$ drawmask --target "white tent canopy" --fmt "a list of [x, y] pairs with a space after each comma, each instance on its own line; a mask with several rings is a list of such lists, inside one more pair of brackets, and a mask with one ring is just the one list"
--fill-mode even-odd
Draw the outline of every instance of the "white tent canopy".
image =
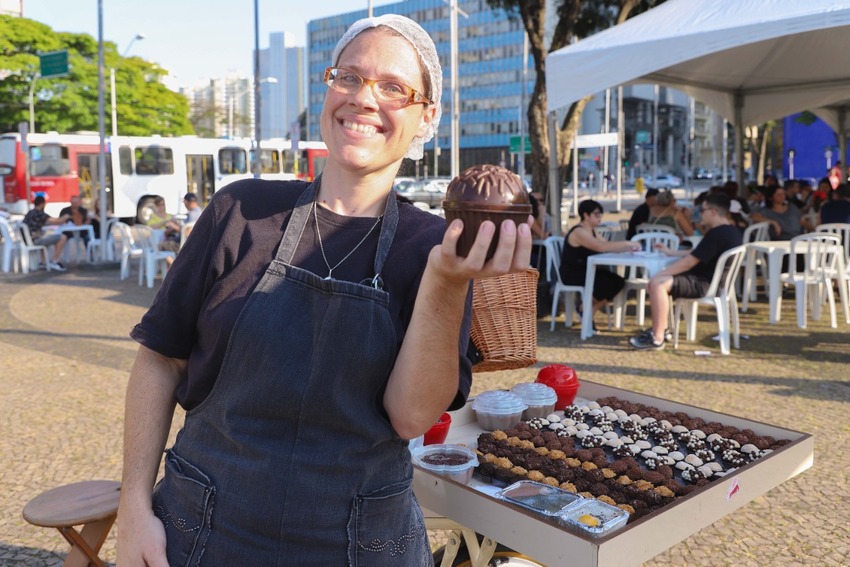
[[[583, 98], [617, 85], [633, 83], [657, 83], [675, 88], [710, 106], [736, 126], [737, 179], [742, 179], [742, 143], [743, 127], [810, 109], [840, 133], [841, 154], [845, 153], [847, 116], [850, 112], [850, 32], [850, 0], [669, 0], [663, 4], [625, 22], [549, 54], [546, 59], [546, 82], [550, 127], [555, 125], [554, 112]], [[557, 156], [550, 156], [550, 187], [557, 186]], [[552, 214], [559, 218], [560, 206], [557, 198], [552, 200]]]
[[[658, 83], [678, 89], [710, 106], [731, 122], [741, 125], [756, 124], [804, 110], [827, 106], [847, 99], [850, 86], [850, 34], [838, 28], [850, 26], [850, 0], [670, 0], [644, 14], [547, 55], [547, 95], [549, 111], [567, 106], [580, 99], [616, 85], [640, 82]], [[739, 103], [740, 117], [736, 116], [736, 97]]]

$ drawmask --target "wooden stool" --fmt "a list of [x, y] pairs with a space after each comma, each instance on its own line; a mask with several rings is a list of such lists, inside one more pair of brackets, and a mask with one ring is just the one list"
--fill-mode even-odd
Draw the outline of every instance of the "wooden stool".
[[[26, 521], [36, 526], [57, 528], [72, 547], [63, 564], [66, 567], [86, 567], [91, 564], [100, 567], [105, 567], [106, 563], [97, 556], [117, 516], [120, 483], [115, 481], [97, 480], [76, 483], [54, 488], [32, 499], [23, 509], [23, 516]], [[82, 530], [78, 533], [74, 527], [83, 524]]]

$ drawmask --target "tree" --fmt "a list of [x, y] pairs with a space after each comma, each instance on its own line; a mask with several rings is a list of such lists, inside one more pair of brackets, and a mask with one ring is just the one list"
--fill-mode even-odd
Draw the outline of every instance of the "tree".
[[[531, 146], [532, 186], [539, 189], [546, 195], [548, 191], [548, 173], [550, 149], [547, 120], [546, 71], [545, 58], [548, 53], [558, 50], [576, 40], [622, 22], [632, 15], [645, 11], [665, 0], [560, 0], [556, 2], [557, 10], [556, 23], [549, 46], [545, 44], [544, 34], [546, 19], [546, 0], [486, 0], [491, 8], [505, 10], [511, 17], [519, 17], [522, 21], [529, 39], [529, 49], [534, 61], [536, 79], [527, 114]], [[573, 140], [580, 124], [581, 115], [591, 97], [572, 104], [559, 127], [557, 149], [558, 163], [564, 165], [569, 164]]]
[[[44, 24], [24, 18], [0, 16], [0, 126], [0, 132], [16, 131], [18, 123], [29, 121], [29, 93], [32, 86], [35, 94], [35, 125], [38, 132], [51, 131], [66, 132], [98, 130], [98, 42], [89, 35], [55, 32]], [[116, 68], [116, 96], [120, 133], [127, 135], [172, 135], [193, 134], [193, 129], [188, 120], [188, 103], [183, 95], [171, 91], [159, 82], [167, 71], [138, 57], [121, 58], [113, 42], [104, 42], [104, 56], [106, 69], [105, 86], [108, 107], [109, 68]], [[68, 76], [55, 78], [38, 78], [39, 53], [68, 49], [69, 71]], [[111, 113], [106, 109], [106, 130], [111, 133]]]
[[768, 160], [769, 156], [768, 147], [773, 130], [777, 127], [777, 122], [772, 120], [758, 125], [745, 128], [745, 138], [752, 155], [751, 161], [754, 172], [757, 185], [764, 185], [764, 173], [768, 166]]

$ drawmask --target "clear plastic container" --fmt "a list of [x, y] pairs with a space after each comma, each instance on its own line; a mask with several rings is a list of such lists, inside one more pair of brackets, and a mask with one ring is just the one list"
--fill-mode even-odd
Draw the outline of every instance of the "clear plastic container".
[[520, 396], [524, 404], [528, 406], [522, 415], [522, 420], [528, 420], [535, 417], [544, 418], [553, 412], [558, 398], [557, 394], [554, 389], [545, 384], [539, 383], [521, 383], [511, 387], [511, 392]]
[[478, 395], [472, 401], [472, 408], [479, 424], [483, 429], [491, 431], [499, 429], [503, 430], [511, 428], [522, 419], [523, 412], [527, 407], [519, 395], [503, 390], [489, 390]]
[[565, 510], [558, 515], [560, 522], [575, 531], [595, 537], [605, 535], [626, 525], [629, 516], [628, 512], [595, 499], [585, 499], [579, 505]]
[[474, 470], [479, 463], [475, 452], [465, 446], [449, 444], [432, 444], [434, 445], [421, 446], [411, 450], [413, 463], [422, 468], [452, 479], [463, 484], [467, 484], [471, 478]]
[[497, 497], [546, 516], [556, 516], [563, 513], [572, 506], [577, 506], [584, 498], [568, 491], [541, 483], [528, 480], [523, 480], [515, 483], [499, 492]]

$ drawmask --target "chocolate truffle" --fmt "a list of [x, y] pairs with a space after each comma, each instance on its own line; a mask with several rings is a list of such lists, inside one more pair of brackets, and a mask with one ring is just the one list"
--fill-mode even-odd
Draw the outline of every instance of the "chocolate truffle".
[[468, 255], [477, 235], [479, 225], [485, 220], [494, 221], [497, 229], [485, 258], [491, 259], [498, 243], [499, 227], [504, 220], [511, 220], [518, 224], [526, 222], [532, 211], [527, 190], [519, 176], [500, 166], [484, 164], [470, 167], [450, 182], [442, 204], [447, 222], [451, 223], [454, 219], [464, 220], [464, 229], [457, 246], [457, 255], [464, 257]]

